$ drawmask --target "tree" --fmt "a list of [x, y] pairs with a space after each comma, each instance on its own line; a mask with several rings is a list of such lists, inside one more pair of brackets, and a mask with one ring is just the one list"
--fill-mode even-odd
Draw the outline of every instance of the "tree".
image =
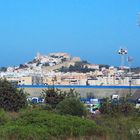
[[5, 80], [0, 79], [0, 108], [2, 108], [7, 111], [17, 111], [21, 108], [25, 107], [27, 102], [26, 101], [26, 94], [22, 91], [24, 90], [19, 90], [15, 88], [17, 87], [14, 87], [11, 83], [4, 79]]
[[47, 88], [49, 89], [45, 89], [42, 91], [42, 95], [44, 96], [46, 104], [49, 104], [52, 108], [56, 108], [57, 104], [58, 104], [66, 98], [70, 98], [73, 97], [77, 98], [79, 96], [79, 92], [78, 94], [74, 89], [70, 89], [70, 90], [66, 92], [67, 91], [63, 91], [59, 89], [51, 88]]
[[20, 64], [19, 67], [21, 69], [28, 68], [28, 66], [23, 64]]
[[77, 116], [81, 117], [86, 115], [86, 110], [84, 106], [80, 101], [79, 99], [75, 98], [65, 98], [64, 100], [57, 105], [56, 110], [57, 112], [64, 115], [68, 114], [69, 115]]
[[55, 108], [58, 103], [62, 101], [65, 97], [65, 96], [61, 90], [53, 88], [47, 88], [49, 89], [45, 89], [42, 91], [42, 95], [43, 94], [45, 98], [45, 102], [51, 106], [53, 108]]
[[80, 96], [80, 94], [79, 93], [74, 90], [76, 89], [71, 89], [73, 88], [69, 89], [70, 90], [66, 92], [66, 90], [64, 93], [65, 97], [70, 98], [79, 98]]
[[63, 65], [59, 70], [59, 71], [64, 72], [80, 72], [84, 73], [92, 71], [95, 71], [95, 69], [90, 68], [89, 69], [87, 65], [88, 63], [84, 61], [80, 62], [76, 62], [74, 65], [70, 65], [69, 67], [65, 67]]
[[7, 70], [7, 68], [5, 67], [1, 67], [0, 70], [2, 72], [6, 72]]
[[104, 68], [109, 69], [110, 66], [109, 65], [101, 64], [99, 66], [100, 71], [102, 69], [100, 68], [106, 67]]
[[127, 102], [129, 101], [125, 98], [123, 98], [119, 100], [109, 100], [109, 98], [104, 98], [104, 100], [101, 104], [100, 111], [102, 114], [107, 114], [112, 116], [121, 115], [119, 114], [127, 116], [128, 115], [134, 115], [136, 111], [135, 106], [134, 108], [134, 104]]

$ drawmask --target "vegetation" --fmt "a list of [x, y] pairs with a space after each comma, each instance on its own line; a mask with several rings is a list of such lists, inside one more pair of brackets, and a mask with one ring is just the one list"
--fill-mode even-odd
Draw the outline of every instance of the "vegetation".
[[80, 117], [64, 116], [58, 115], [50, 112], [37, 109], [32, 110], [28, 109], [30, 110], [25, 110], [20, 112], [16, 115], [9, 114], [5, 111], [5, 116], [9, 115], [10, 117], [9, 119], [5, 118], [8, 121], [4, 121], [2, 125], [0, 125], [0, 136], [1, 140], [52, 140], [61, 139], [61, 140], [70, 138], [88, 136], [102, 136], [104, 132], [103, 132], [102, 128], [98, 127], [95, 123], [94, 121], [78, 118]]
[[93, 119], [96, 123], [96, 125], [98, 125], [102, 127], [102, 128], [106, 130], [106, 136], [100, 140], [139, 140], [140, 138], [140, 117], [129, 116], [125, 117], [127, 116], [117, 115], [119, 116], [112, 116], [114, 117], [107, 115], [102, 115], [100, 116], [99, 116]]
[[135, 108], [133, 103], [129, 103], [126, 98], [123, 98], [119, 100], [110, 100], [107, 98], [106, 97], [101, 105], [100, 110], [102, 114], [105, 114], [111, 116], [118, 116], [122, 115], [126, 116], [135, 115], [140, 115], [140, 110]]
[[6, 72], [7, 70], [7, 68], [5, 67], [0, 67], [0, 71], [2, 72]]
[[[136, 110], [133, 105], [134, 104], [129, 104], [125, 98], [119, 102], [115, 100], [111, 102], [106, 98], [102, 104], [100, 109], [101, 113], [100, 115], [91, 115], [85, 116], [85, 109], [82, 103], [79, 101], [78, 94], [73, 88], [68, 92], [63, 92], [57, 89], [52, 89], [42, 90], [45, 97], [46, 103], [45, 105], [31, 105], [25, 108], [26, 104], [26, 95], [22, 90], [18, 90], [7, 81], [5, 80], [0, 80], [0, 139], [3, 140], [84, 140], [116, 140], [120, 139], [125, 140], [140, 140], [140, 110]], [[84, 118], [81, 117], [84, 116]]]
[[65, 99], [57, 105], [56, 109], [58, 113], [65, 115], [67, 114], [75, 116], [77, 116], [81, 117], [86, 115], [86, 109], [82, 103], [81, 103], [79, 99], [75, 98], [67, 98]]
[[131, 71], [138, 74], [140, 73], [140, 67], [135, 67], [131, 68]]
[[84, 73], [92, 71], [95, 71], [95, 69], [88, 68], [87, 66], [88, 62], [86, 61], [82, 61], [80, 62], [76, 62], [75, 65], [71, 65], [68, 67], [66, 67], [62, 66], [59, 70], [59, 71], [64, 72], [79, 72]]
[[46, 89], [42, 91], [42, 95], [45, 99], [46, 104], [49, 104], [52, 108], [56, 108], [57, 105], [66, 98], [73, 97], [78, 97], [79, 94], [73, 89], [69, 89], [71, 90], [67, 92], [65, 92], [59, 89], [51, 88], [47, 88], [49, 89]]
[[47, 63], [44, 63], [43, 66], [48, 67], [46, 66], [50, 66], [50, 65], [47, 61]]
[[103, 67], [107, 69], [111, 66], [104, 64], [100, 64], [99, 67], [100, 71]]
[[70, 140], [68, 139], [75, 140], [119, 140], [117, 139], [124, 140], [139, 140], [140, 138], [139, 130], [140, 126], [140, 117], [125, 116], [111, 117], [108, 115], [101, 115], [90, 119], [83, 119], [79, 117], [76, 117], [68, 115], [59, 115], [55, 113], [49, 111], [43, 110], [40, 108], [29, 108], [28, 106], [28, 108], [21, 111], [17, 113], [6, 112], [2, 110], [0, 110], [0, 139], [3, 140]]
[[28, 66], [24, 64], [20, 64], [19, 66], [19, 70], [20, 69], [28, 68]]
[[46, 105], [47, 104], [48, 104], [53, 108], [55, 108], [58, 103], [62, 101], [65, 97], [64, 93], [60, 90], [59, 89], [49, 88], [44, 90], [43, 90], [42, 94], [45, 98]]
[[9, 82], [4, 79], [3, 81], [1, 78], [0, 83], [0, 108], [2, 108], [7, 111], [17, 111], [22, 108], [26, 106], [26, 94], [22, 91], [24, 90], [17, 90], [16, 87], [15, 87]]
[[28, 64], [38, 63], [40, 61], [36, 59], [32, 59], [34, 60], [28, 62]]

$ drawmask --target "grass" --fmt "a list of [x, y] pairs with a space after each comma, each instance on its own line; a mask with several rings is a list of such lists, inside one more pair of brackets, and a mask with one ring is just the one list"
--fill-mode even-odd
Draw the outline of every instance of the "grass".
[[126, 140], [139, 140], [140, 138], [140, 131], [139, 133], [140, 127], [140, 117], [128, 116], [129, 117], [121, 116], [111, 117], [104, 115], [106, 116], [101, 115], [103, 116], [99, 116], [99, 117], [94, 119], [94, 121], [95, 121], [97, 125], [101, 125], [102, 127], [102, 128], [106, 129], [108, 134], [107, 135], [109, 138], [106, 140], [123, 140], [121, 139]]
[[[97, 126], [95, 122], [90, 120], [83, 119], [78, 117], [68, 116], [63, 116], [59, 115], [43, 110], [35, 110], [37, 109], [30, 111], [23, 111], [21, 112], [17, 115], [10, 114], [10, 116], [7, 112], [1, 111], [4, 112], [0, 114], [6, 114], [5, 115], [4, 120], [2, 124], [0, 126], [0, 136], [1, 140], [33, 140], [62, 139], [78, 137], [89, 136], [93, 135], [97, 136], [101, 136], [104, 133], [101, 127]], [[1, 119], [4, 115], [2, 115]], [[8, 118], [5, 116], [9, 116]]]
[[140, 138], [139, 130], [140, 128], [140, 117], [136, 116], [121, 116], [111, 117], [107, 115], [101, 115], [92, 119], [92, 120], [87, 119], [83, 119], [79, 117], [77, 117], [66, 115], [67, 116], [57, 114], [49, 111], [38, 109], [25, 109], [17, 113], [13, 112], [6, 112], [2, 110], [0, 110], [0, 140], [139, 140]]

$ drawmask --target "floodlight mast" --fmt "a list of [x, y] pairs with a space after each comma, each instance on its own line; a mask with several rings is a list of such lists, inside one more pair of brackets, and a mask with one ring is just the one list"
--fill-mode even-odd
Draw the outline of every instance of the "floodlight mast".
[[119, 48], [118, 54], [121, 55], [121, 64], [120, 68], [123, 69], [124, 69], [125, 56], [128, 52], [127, 51], [126, 49], [121, 48], [120, 50]]
[[132, 94], [131, 88], [132, 82], [132, 77], [131, 66], [133, 59], [132, 57], [128, 57], [127, 60], [129, 64], [129, 75], [130, 73], [129, 78], [129, 91], [131, 97]]

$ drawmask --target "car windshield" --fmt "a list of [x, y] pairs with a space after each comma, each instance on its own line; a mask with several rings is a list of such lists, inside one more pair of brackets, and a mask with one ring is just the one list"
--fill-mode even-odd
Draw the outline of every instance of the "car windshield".
[[136, 102], [139, 103], [140, 103], [140, 99]]

